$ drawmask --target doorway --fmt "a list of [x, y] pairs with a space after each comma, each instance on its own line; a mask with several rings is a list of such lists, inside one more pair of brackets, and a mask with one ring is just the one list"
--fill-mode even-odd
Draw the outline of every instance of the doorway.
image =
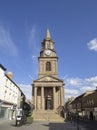
[[52, 110], [53, 108], [53, 102], [52, 98], [50, 98], [46, 97], [45, 100], [45, 110]]

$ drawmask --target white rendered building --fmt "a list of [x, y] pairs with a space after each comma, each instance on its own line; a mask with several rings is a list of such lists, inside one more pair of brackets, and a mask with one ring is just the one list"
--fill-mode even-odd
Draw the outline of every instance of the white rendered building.
[[12, 74], [11, 72], [7, 74], [5, 73], [6, 69], [3, 67], [4, 66], [0, 64], [0, 119], [10, 119], [15, 118], [15, 114], [16, 108], [17, 108], [21, 107], [22, 99], [22, 95], [24, 95], [20, 88], [18, 86], [15, 82], [13, 82], [12, 78]]

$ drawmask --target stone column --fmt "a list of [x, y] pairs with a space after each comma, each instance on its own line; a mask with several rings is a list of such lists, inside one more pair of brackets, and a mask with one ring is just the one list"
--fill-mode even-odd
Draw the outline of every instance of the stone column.
[[58, 97], [58, 106], [60, 106], [60, 87], [59, 85]]
[[63, 107], [64, 103], [64, 93], [63, 86], [61, 86], [61, 104]]
[[55, 106], [55, 100], [56, 102], [55, 97], [55, 86], [53, 86], [53, 109], [55, 110], [56, 109]]
[[41, 109], [44, 110], [44, 87], [42, 85], [41, 90]]
[[34, 104], [34, 85], [32, 83], [32, 104]]
[[59, 90], [60, 92], [59, 91], [60, 95], [60, 107], [62, 104], [62, 98], [61, 100], [62, 96], [61, 97], [62, 94], [61, 89], [61, 85]]
[[65, 102], [64, 90], [64, 85], [62, 86], [63, 90], [63, 107]]
[[35, 111], [37, 108], [37, 87], [35, 85], [34, 90], [34, 99]]

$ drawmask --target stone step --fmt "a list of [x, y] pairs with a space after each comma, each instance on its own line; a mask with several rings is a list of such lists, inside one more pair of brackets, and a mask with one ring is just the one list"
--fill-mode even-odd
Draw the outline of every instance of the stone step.
[[65, 119], [59, 116], [59, 115], [54, 112], [56, 111], [33, 111], [33, 115], [35, 122], [36, 120], [39, 121], [37, 120], [46, 121], [58, 121], [59, 123], [59, 121], [63, 122], [64, 120]]

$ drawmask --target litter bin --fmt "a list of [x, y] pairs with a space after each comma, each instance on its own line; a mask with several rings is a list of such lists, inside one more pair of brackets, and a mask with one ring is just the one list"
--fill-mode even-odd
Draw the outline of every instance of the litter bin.
[[16, 126], [21, 126], [22, 124], [22, 114], [23, 116], [22, 112], [23, 113], [22, 109], [17, 109], [16, 112]]
[[17, 116], [16, 119], [16, 126], [21, 126], [22, 124], [22, 117], [21, 116]]

